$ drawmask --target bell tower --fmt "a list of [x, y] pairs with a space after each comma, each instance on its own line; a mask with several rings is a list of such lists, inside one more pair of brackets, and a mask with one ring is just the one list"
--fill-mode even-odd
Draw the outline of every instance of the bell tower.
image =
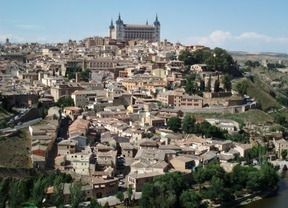
[[109, 27], [109, 33], [110, 39], [115, 39], [114, 35], [113, 35], [115, 32], [115, 27], [113, 23], [113, 19], [111, 19], [111, 23]]
[[158, 15], [156, 13], [156, 17], [154, 23], [155, 32], [154, 33], [154, 40], [155, 42], [159, 42], [160, 40], [160, 25], [161, 27], [160, 22], [158, 19]]
[[122, 19], [121, 20], [121, 16], [119, 12], [118, 20], [116, 22], [116, 39], [119, 40], [124, 40], [124, 23]]

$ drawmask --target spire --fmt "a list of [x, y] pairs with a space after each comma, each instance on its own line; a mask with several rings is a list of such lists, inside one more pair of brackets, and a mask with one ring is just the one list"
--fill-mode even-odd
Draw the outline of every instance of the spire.
[[146, 25], [148, 25], [148, 20], [146, 20]]
[[155, 26], [160, 26], [160, 23], [158, 19], [158, 14], [156, 12], [156, 17], [154, 23]]
[[119, 12], [118, 19], [116, 22], [117, 25], [123, 24], [123, 21], [122, 21], [120, 13]]
[[113, 29], [114, 28], [113, 19], [111, 19], [110, 29]]

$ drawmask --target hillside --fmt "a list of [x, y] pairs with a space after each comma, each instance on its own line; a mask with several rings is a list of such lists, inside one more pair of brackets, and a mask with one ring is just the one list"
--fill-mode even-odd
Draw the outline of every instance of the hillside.
[[273, 94], [273, 89], [271, 88], [256, 76], [252, 82], [250, 79], [244, 78], [236, 80], [233, 81], [233, 89], [236, 90], [236, 88], [237, 84], [241, 82], [247, 85], [247, 95], [256, 100], [261, 107], [262, 110], [267, 111], [271, 109], [280, 109], [281, 107], [281, 105], [277, 102], [276, 98], [272, 96]]
[[1, 155], [5, 155], [5, 157], [1, 156], [0, 159], [0, 167], [15, 168], [30, 168], [31, 166], [30, 149], [31, 143], [29, 134], [28, 129], [24, 129], [19, 131], [18, 130], [17, 134], [11, 137], [0, 137], [0, 149]]
[[258, 61], [262, 62], [264, 60], [268, 60], [268, 61], [273, 63], [273, 62], [277, 63], [277, 62], [281, 61], [286, 64], [288, 64], [288, 54], [282, 53], [261, 53], [251, 53], [235, 51], [229, 51], [233, 58], [235, 60], [239, 63], [245, 63], [247, 60]]
[[272, 123], [273, 121], [273, 117], [270, 115], [260, 110], [254, 109], [256, 110], [251, 110], [241, 113], [236, 114], [228, 113], [201, 113], [193, 114], [195, 117], [210, 118], [229, 119], [234, 120], [241, 124], [242, 125], [250, 123], [251, 124], [263, 124]]

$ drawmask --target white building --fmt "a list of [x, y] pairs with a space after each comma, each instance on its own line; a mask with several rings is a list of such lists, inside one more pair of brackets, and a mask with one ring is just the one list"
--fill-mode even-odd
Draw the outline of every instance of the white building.
[[214, 126], [216, 126], [221, 129], [226, 130], [230, 133], [238, 132], [240, 129], [239, 123], [235, 121], [231, 120], [223, 119], [221, 119], [208, 118], [204, 120], [208, 121], [207, 122]]
[[285, 139], [281, 139], [277, 140], [274, 138], [273, 139], [273, 143], [275, 147], [275, 150], [279, 158], [281, 157], [281, 154], [284, 150], [288, 150], [288, 143]]
[[82, 108], [87, 106], [90, 104], [95, 104], [105, 102], [109, 102], [109, 98], [108, 93], [106, 90], [75, 90], [77, 91], [73, 92], [71, 96], [74, 102], [75, 106], [79, 107], [83, 107]]
[[81, 175], [89, 175], [90, 171], [89, 170], [89, 161], [90, 155], [88, 154], [78, 153], [74, 153], [76, 154], [70, 154], [66, 155], [66, 160], [70, 162], [72, 167], [73, 171], [74, 172]]

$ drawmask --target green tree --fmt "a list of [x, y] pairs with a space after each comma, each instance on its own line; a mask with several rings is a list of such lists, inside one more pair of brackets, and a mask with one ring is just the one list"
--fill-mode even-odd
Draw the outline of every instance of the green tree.
[[201, 123], [196, 125], [195, 130], [196, 128], [195, 133], [200, 134], [206, 137], [210, 137], [218, 139], [225, 139], [225, 134], [226, 132], [215, 126], [213, 126], [209, 123], [206, 121], [205, 121]]
[[87, 69], [83, 70], [85, 71], [81, 71], [79, 75], [81, 80], [87, 82], [89, 81], [90, 77], [91, 70]]
[[142, 190], [142, 197], [140, 202], [140, 206], [143, 208], [155, 208], [162, 207], [166, 208], [175, 207], [179, 207], [180, 205], [180, 199], [179, 199], [182, 192], [186, 189], [189, 184], [189, 181], [184, 181], [184, 180], [183, 176], [179, 173], [170, 173], [162, 176], [157, 177], [153, 182], [154, 183], [149, 183], [145, 184]]
[[245, 160], [250, 164], [253, 159], [257, 159], [261, 165], [266, 159], [266, 155], [267, 149], [265, 146], [260, 145], [256, 145], [252, 147], [252, 149], [247, 152], [245, 156]]
[[184, 181], [184, 177], [179, 173], [169, 173], [164, 175], [163, 175], [156, 178], [155, 181], [156, 182], [165, 184], [170, 188], [168, 189], [173, 189], [177, 195], [178, 196], [180, 196], [180, 194], [187, 186], [191, 184], [191, 181], [189, 179], [185, 179]]
[[261, 165], [260, 174], [260, 178], [261, 182], [260, 184], [262, 185], [261, 190], [268, 190], [268, 191], [276, 187], [279, 181], [279, 175], [277, 174], [277, 170], [275, 169], [273, 165], [267, 162], [265, 162]]
[[224, 186], [224, 182], [222, 178], [214, 176], [213, 176], [211, 180], [211, 182], [210, 186], [207, 191], [206, 194], [210, 200], [211, 199], [217, 201], [223, 201], [226, 193], [225, 192]]
[[8, 200], [9, 185], [10, 179], [6, 178], [5, 178], [1, 180], [0, 185], [0, 208], [5, 208], [7, 200]]
[[262, 184], [261, 183], [260, 179], [260, 175], [259, 171], [258, 171], [254, 170], [256, 171], [251, 171], [246, 174], [248, 174], [246, 184], [246, 188], [252, 192], [256, 191], [260, 191], [261, 189]]
[[195, 127], [196, 119], [189, 114], [187, 114], [184, 116], [182, 127], [182, 131], [188, 134], [190, 134], [194, 132], [195, 132]]
[[246, 189], [250, 191], [250, 192], [259, 191], [266, 191], [273, 190], [276, 186], [279, 180], [279, 177], [275, 168], [270, 164], [266, 162], [264, 162], [261, 166], [260, 170], [254, 167], [250, 166], [244, 166], [238, 165], [234, 167], [231, 176], [231, 180], [232, 188], [234, 191], [238, 191], [242, 189]]
[[274, 117], [274, 121], [279, 124], [282, 125], [286, 125], [286, 119], [285, 115], [284, 115], [277, 113]]
[[66, 69], [66, 73], [65, 75], [69, 80], [74, 79], [76, 78], [76, 74], [78, 71], [78, 73], [82, 72], [82, 68], [77, 64], [73, 64], [73, 65], [69, 67]]
[[254, 67], [259, 67], [260, 66], [260, 62], [258, 61], [254, 61], [248, 60], [243, 64], [246, 66], [256, 68]]
[[214, 92], [219, 92], [220, 90], [220, 83], [218, 78], [216, 81], [215, 79], [214, 86]]
[[200, 81], [199, 91], [200, 90], [202, 92], [206, 91], [205, 90], [205, 82], [202, 78]]
[[243, 81], [237, 83], [236, 88], [239, 93], [239, 94], [243, 95], [247, 94], [248, 86], [247, 80], [243, 80]]
[[282, 159], [286, 160], [288, 152], [286, 148], [284, 151], [283, 149], [281, 153]]
[[25, 195], [26, 192], [27, 194], [27, 188], [25, 182], [22, 180], [15, 180], [10, 183], [11, 184], [9, 188], [9, 199], [8, 203], [9, 207], [18, 208], [16, 207], [21, 207], [21, 204], [25, 202], [27, 199]]
[[57, 106], [61, 107], [65, 107], [74, 106], [74, 101], [70, 96], [68, 97], [64, 97], [66, 96], [59, 98], [56, 104]]
[[196, 74], [194, 73], [186, 77], [186, 81], [185, 88], [184, 88], [186, 93], [190, 95], [195, 94], [198, 92], [198, 86], [196, 82]]
[[34, 184], [33, 187], [31, 196], [32, 198], [32, 202], [38, 207], [42, 207], [42, 202], [44, 198], [45, 194], [45, 189], [47, 185], [47, 179], [46, 179], [43, 177], [38, 177], [38, 178]]
[[180, 201], [183, 208], [200, 208], [205, 206], [202, 203], [202, 199], [199, 193], [196, 192], [192, 190], [186, 190], [185, 192], [184, 190], [180, 197]]
[[159, 193], [155, 186], [151, 183], [145, 183], [142, 190], [142, 196], [140, 202], [140, 207], [143, 208], [157, 208], [158, 206], [157, 197]]
[[245, 167], [238, 164], [233, 169], [231, 175], [231, 184], [233, 184], [233, 187], [232, 187], [234, 191], [238, 190], [242, 190], [242, 189], [246, 188], [246, 184], [248, 180], [248, 172], [254, 171], [255, 169], [255, 168], [247, 166], [245, 166]]
[[184, 62], [184, 64], [189, 66], [195, 64], [197, 62], [194, 57], [192, 53], [191, 52], [187, 50], [182, 50], [184, 51], [181, 51], [178, 57], [179, 60]]
[[70, 189], [70, 198], [71, 198], [70, 200], [71, 208], [78, 208], [80, 203], [83, 201], [84, 197], [84, 192], [82, 192], [81, 187], [82, 189], [82, 184], [79, 182], [75, 182], [71, 184]]
[[211, 163], [205, 166], [199, 166], [194, 174], [194, 175], [196, 182], [200, 184], [211, 180], [213, 176], [221, 178], [222, 177], [225, 175], [225, 171], [224, 170], [219, 164]]
[[157, 207], [161, 207], [166, 208], [175, 207], [176, 201], [177, 201], [177, 197], [174, 189], [170, 189], [169, 185], [159, 182], [155, 182], [154, 186], [155, 186], [158, 193], [157, 198], [156, 196], [157, 202]]
[[208, 60], [211, 60], [209, 59], [213, 56], [212, 52], [213, 53], [211, 49], [203, 49], [199, 50], [198, 50], [194, 52], [193, 51], [193, 56], [195, 60], [196, 63], [199, 64], [207, 64]]
[[23, 203], [21, 207], [24, 208], [37, 208], [39, 207], [34, 204], [35, 203], [30, 202], [26, 202], [24, 203]]
[[230, 140], [235, 142], [244, 143], [249, 143], [250, 139], [250, 135], [248, 133], [241, 129], [238, 133], [232, 134], [233, 135], [227, 134], [225, 135], [225, 139]]
[[127, 191], [128, 205], [130, 205], [132, 200], [133, 192], [132, 188], [130, 187], [128, 187]]
[[197, 88], [198, 88], [196, 83], [194, 83], [196, 82], [190, 79], [187, 79], [186, 82], [185, 88], [184, 88], [186, 93], [190, 95], [196, 94], [197, 90]]
[[90, 205], [89, 208], [102, 208], [102, 207], [98, 202], [96, 199], [92, 198], [90, 201]]
[[66, 180], [65, 176], [61, 175], [57, 175], [53, 182], [53, 187], [54, 193], [52, 195], [52, 200], [53, 204], [57, 206], [58, 207], [64, 207], [64, 193], [63, 195], [64, 183], [67, 182], [71, 182]]
[[181, 126], [181, 119], [178, 117], [171, 117], [167, 122], [167, 124], [168, 128], [174, 132], [180, 132]]
[[119, 199], [119, 200], [122, 204], [124, 200], [124, 195], [122, 191], [118, 191], [116, 195], [117, 199]]
[[211, 92], [211, 84], [212, 80], [211, 79], [211, 74], [208, 79], [208, 80], [205, 91], [207, 92]]
[[222, 79], [224, 89], [229, 92], [230, 90], [231, 92], [232, 86], [231, 79], [229, 75], [225, 75], [223, 78], [223, 81]]
[[223, 72], [225, 74], [229, 74], [233, 76], [235, 76], [239, 75], [239, 71], [237, 69], [237, 65], [230, 54], [225, 50], [220, 48], [216, 48], [212, 50], [209, 56], [205, 61], [209, 68], [212, 69], [216, 66], [216, 70], [219, 71]]
[[216, 48], [212, 50], [210, 49], [204, 49], [198, 50], [194, 52], [191, 52], [187, 50], [181, 51], [178, 57], [179, 60], [183, 61], [185, 65], [189, 66], [195, 64], [205, 64], [207, 65], [209, 69], [215, 69], [224, 73], [225, 74], [229, 74], [232, 76], [240, 76], [241, 74], [239, 70], [238, 69], [237, 64], [233, 59], [231, 55], [225, 50], [220, 48]]

